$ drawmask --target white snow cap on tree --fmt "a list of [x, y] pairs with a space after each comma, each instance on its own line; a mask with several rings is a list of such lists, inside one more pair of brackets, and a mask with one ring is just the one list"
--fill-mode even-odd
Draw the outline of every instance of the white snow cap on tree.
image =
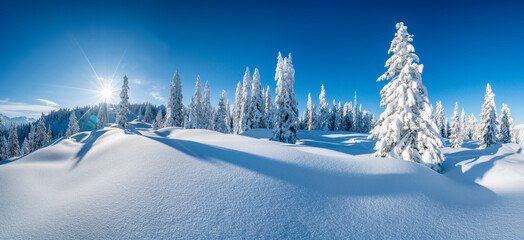
[[295, 71], [292, 64], [291, 53], [287, 58], [283, 59], [280, 52], [279, 52], [275, 78], [277, 81], [277, 86], [276, 91], [277, 95], [275, 99], [276, 110], [275, 111], [275, 124], [271, 140], [281, 142], [294, 144], [297, 139], [297, 131], [298, 111], [296, 98], [294, 90], [294, 77]]
[[216, 114], [215, 131], [221, 132], [224, 133], [230, 133], [231, 129], [230, 128], [230, 124], [231, 126], [229, 114], [227, 107], [229, 104], [229, 102], [227, 98], [227, 94], [225, 90], [222, 90], [222, 94], [218, 105], [219, 106]]
[[501, 114], [500, 119], [500, 134], [499, 138], [502, 143], [506, 143], [515, 142], [514, 124], [511, 115], [510, 110], [507, 106], [506, 104], [502, 104]]
[[468, 121], [468, 138], [471, 139], [476, 140], [480, 139], [480, 134], [479, 129], [480, 129], [478, 120], [477, 119], [474, 115], [475, 114], [471, 114]]
[[121, 100], [119, 104], [119, 107], [116, 120], [118, 125], [124, 128], [128, 127], [128, 120], [127, 116], [130, 111], [129, 110], [129, 101], [128, 92], [129, 88], [128, 84], [128, 80], [127, 76], [123, 76], [123, 82], [122, 89], [120, 95]]
[[251, 106], [252, 108], [251, 99], [251, 79], [250, 72], [248, 67], [246, 67], [246, 70], [243, 79], [243, 83], [242, 100], [240, 120], [240, 126], [239, 133], [245, 132], [251, 128], [252, 123]]
[[181, 80], [180, 79], [178, 69], [174, 75], [171, 81], [169, 98], [168, 99], [168, 103], [166, 107], [165, 127], [180, 127], [183, 125], [184, 117], [184, 108], [182, 100], [183, 100]]
[[72, 111], [70, 115], [69, 121], [68, 128], [66, 132], [66, 137], [69, 138], [73, 135], [79, 132], [79, 127], [77, 119], [74, 111]]
[[270, 88], [271, 87], [267, 86], [265, 94], [265, 99], [264, 103], [265, 103], [264, 109], [265, 113], [265, 127], [269, 129], [272, 129], [274, 124], [273, 123], [273, 114], [274, 110], [272, 97], [271, 93]]
[[444, 110], [441, 101], [440, 101], [436, 103], [435, 122], [438, 130], [442, 137], [447, 137], [447, 135], [445, 129], [445, 123]]
[[210, 92], [209, 81], [206, 81], [204, 92], [204, 97], [202, 105], [203, 107], [203, 113], [202, 124], [201, 128], [203, 129], [207, 129], [211, 130], [213, 126], [213, 109], [210, 102]]
[[107, 119], [106, 115], [107, 113], [106, 107], [106, 103], [104, 102], [105, 103], [101, 103], [100, 106], [97, 117], [97, 128], [100, 129], [105, 127]]
[[466, 138], [467, 138], [467, 134], [469, 130], [467, 129], [469, 128], [466, 114], [464, 109], [462, 109], [460, 120], [460, 128], [462, 133], [463, 139]]
[[306, 116], [307, 130], [312, 131], [312, 130], [316, 130], [317, 120], [316, 112], [316, 108], [315, 104], [313, 104], [311, 96], [311, 93], [309, 93], [308, 96], [307, 108], [306, 112]]
[[330, 129], [330, 119], [329, 104], [326, 98], [326, 94], [325, 89], [323, 83], [321, 86], [321, 92], [319, 96], [319, 115], [318, 124], [319, 130], [325, 131], [329, 131]]
[[252, 88], [252, 94], [251, 101], [252, 105], [251, 110], [252, 128], [262, 128], [264, 125], [263, 121], [265, 109], [264, 103], [263, 88], [262, 90], [261, 80], [258, 68], [255, 68], [255, 71], [253, 75]]
[[146, 106], [146, 109], [144, 115], [144, 121], [148, 123], [150, 123], [154, 120], [153, 117], [153, 113], [151, 108], [151, 104], [148, 103]]
[[371, 137], [377, 140], [375, 147], [376, 152], [373, 156], [380, 157], [390, 157], [412, 161], [423, 164], [439, 172], [441, 171], [441, 167], [444, 157], [439, 148], [443, 145], [440, 135], [434, 122], [431, 118], [432, 113], [429, 104], [426, 87], [422, 83], [421, 74], [424, 66], [417, 64], [419, 60], [411, 43], [413, 41], [412, 36], [407, 31], [407, 27], [401, 22], [396, 25], [397, 31], [388, 52], [394, 54], [386, 61], [387, 72], [380, 76], [377, 81], [392, 79], [381, 91], [381, 106], [386, 108], [380, 117], [375, 127], [371, 132]]
[[450, 132], [451, 130], [450, 141], [451, 143], [453, 148], [459, 148], [462, 146], [463, 140], [463, 133], [461, 129], [461, 126], [459, 118], [458, 107], [458, 103], [456, 103], [454, 110], [454, 114], [453, 114], [451, 127]]
[[163, 116], [161, 108], [157, 113], [156, 119], [153, 122], [152, 126], [154, 130], [156, 130], [162, 128], [164, 124], [163, 125], [163, 121], [164, 123]]
[[196, 79], [195, 87], [194, 96], [192, 97], [190, 107], [188, 120], [188, 124], [185, 128], [192, 129], [202, 129], [204, 124], [203, 123], [203, 119], [204, 115], [203, 111], [202, 88], [202, 86], [201, 81], [199, 76], [197, 76], [197, 81]]
[[487, 85], [484, 104], [482, 106], [481, 115], [480, 113], [481, 121], [481, 125], [480, 129], [481, 135], [481, 147], [485, 148], [499, 142], [497, 137], [498, 133], [497, 120], [497, 116], [495, 102], [494, 98], [495, 96], [491, 89], [489, 82]]
[[242, 86], [241, 82], [238, 82], [235, 95], [235, 103], [233, 109], [233, 133], [238, 134], [240, 133], [241, 124], [242, 106]]
[[19, 156], [21, 155], [16, 126], [13, 123], [10, 128], [7, 146], [7, 149], [8, 157], [14, 157]]

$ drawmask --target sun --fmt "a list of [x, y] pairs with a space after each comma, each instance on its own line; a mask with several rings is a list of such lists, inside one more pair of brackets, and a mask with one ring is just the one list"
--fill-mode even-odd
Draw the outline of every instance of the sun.
[[104, 88], [101, 88], [99, 93], [101, 98], [104, 99], [109, 99], [111, 98], [113, 94], [111, 90], [107, 88], [103, 87]]
[[98, 90], [98, 94], [101, 101], [106, 102], [112, 102], [114, 97], [115, 97], [115, 92], [118, 91], [109, 85], [101, 85]]

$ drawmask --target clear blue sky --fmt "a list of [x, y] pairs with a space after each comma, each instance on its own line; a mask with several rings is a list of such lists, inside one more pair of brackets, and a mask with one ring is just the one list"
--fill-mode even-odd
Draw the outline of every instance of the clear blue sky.
[[488, 81], [493, 87], [498, 112], [503, 102], [509, 105], [516, 123], [524, 123], [524, 30], [523, 3], [496, 1], [489, 3], [478, 1], [436, 1], [432, 3], [425, 1], [358, 1], [358, 3], [325, 1], [308, 2], [304, 1], [243, 1], [235, 2], [225, 1], [164, 3], [151, 1], [131, 2], [116, 1], [75, 3], [48, 1], [12, 1], [2, 3], [0, 10], [0, 82], [0, 112], [9, 115], [34, 115], [54, 107], [72, 107], [93, 104], [98, 100], [97, 94], [84, 89], [96, 90], [98, 84], [86, 56], [101, 79], [110, 79], [115, 72], [115, 86], [120, 87], [122, 74], [127, 74], [131, 81], [130, 102], [150, 101], [156, 104], [165, 104], [172, 75], [178, 68], [183, 84], [184, 102], [189, 101], [197, 74], [205, 81], [210, 81], [214, 106], [224, 88], [229, 98], [233, 103], [236, 83], [242, 79], [246, 66], [259, 68], [263, 84], [275, 88], [274, 75], [277, 53], [292, 53], [296, 74], [295, 88], [301, 112], [306, 104], [308, 91], [317, 98], [321, 83], [325, 85], [328, 98], [352, 102], [355, 90], [363, 107], [378, 114], [384, 110], [379, 107], [380, 91], [386, 82], [374, 82], [385, 71], [384, 64], [388, 57], [387, 51], [395, 32], [395, 23], [403, 21], [414, 38], [415, 50], [424, 65], [423, 82], [428, 88], [431, 102], [442, 100], [446, 115], [450, 118], [455, 101], [469, 114], [473, 113], [478, 117]]

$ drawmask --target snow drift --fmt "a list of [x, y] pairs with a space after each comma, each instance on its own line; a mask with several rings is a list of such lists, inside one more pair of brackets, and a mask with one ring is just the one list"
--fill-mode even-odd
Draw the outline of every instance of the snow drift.
[[477, 142], [467, 142], [463, 149], [444, 149], [447, 158], [443, 174], [409, 161], [370, 157], [374, 143], [364, 134], [342, 132], [300, 131], [298, 144], [294, 145], [268, 141], [272, 131], [260, 129], [250, 130], [243, 135], [233, 135], [204, 130], [186, 130], [170, 127], [153, 132], [148, 124], [132, 122], [128, 131], [113, 127], [95, 131], [78, 133], [70, 139], [61, 139], [44, 148], [16, 160], [0, 162], [0, 237], [7, 239], [47, 239], [226, 238], [415, 238], [422, 239], [445, 238], [523, 238], [524, 230], [520, 223], [524, 222], [524, 157], [521, 146], [514, 144], [497, 145], [483, 150], [476, 150]]

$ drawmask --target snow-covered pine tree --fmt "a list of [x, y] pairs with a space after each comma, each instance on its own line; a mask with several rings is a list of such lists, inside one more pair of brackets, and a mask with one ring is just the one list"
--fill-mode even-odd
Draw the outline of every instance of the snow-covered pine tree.
[[214, 111], [211, 105], [210, 100], [210, 90], [209, 83], [210, 82], [206, 81], [204, 92], [204, 98], [202, 104], [203, 109], [202, 124], [201, 129], [209, 129], [209, 130], [213, 129], [213, 113]]
[[46, 144], [46, 137], [47, 133], [46, 124], [44, 117], [44, 115], [43, 112], [38, 122], [38, 124], [36, 130], [34, 141], [34, 150], [36, 150], [40, 148]]
[[230, 133], [231, 129], [230, 128], [230, 121], [229, 114], [227, 111], [227, 105], [229, 104], [227, 98], [227, 94], [225, 90], [223, 90], [222, 93], [218, 106], [218, 109], [216, 114], [215, 131], [221, 132], [224, 133]]
[[240, 132], [241, 125], [242, 105], [242, 86], [241, 82], [238, 82], [235, 95], [235, 103], [233, 109], [233, 133], [235, 134], [239, 134]]
[[16, 126], [13, 123], [10, 128], [7, 146], [8, 157], [14, 157], [19, 156], [21, 155]]
[[128, 92], [129, 88], [128, 83], [128, 79], [126, 75], [124, 75], [122, 89], [120, 95], [121, 102], [120, 100], [117, 116], [116, 121], [118, 125], [125, 129], [128, 125], [128, 119], [127, 115], [129, 114], [129, 101]]
[[476, 140], [480, 139], [479, 127], [479, 123], [477, 119], [474, 115], [475, 114], [471, 114], [468, 121], [468, 138], [471, 139]]
[[436, 103], [435, 122], [438, 130], [442, 137], [447, 137], [447, 135], [445, 129], [445, 121], [444, 110], [441, 101], [440, 101]]
[[154, 118], [151, 105], [152, 104], [148, 103], [146, 105], [145, 112], [143, 118], [144, 122], [151, 123], [154, 119]]
[[[27, 137], [26, 137], [23, 142], [21, 151], [23, 156], [24, 155], [27, 154], [31, 152], [30, 149], [29, 141]], [[1, 156], [0, 159], [1, 161]]]
[[106, 124], [106, 114], [107, 116], [106, 109], [106, 103], [104, 102], [105, 103], [101, 103], [100, 106], [97, 117], [97, 128], [100, 129], [104, 128], [104, 127]]
[[352, 117], [352, 131], [355, 132], [360, 132], [360, 114], [359, 109], [357, 103], [357, 93], [355, 92], [353, 108]]
[[277, 87], [276, 91], [277, 95], [275, 99], [276, 110], [275, 111], [275, 126], [273, 130], [273, 136], [270, 140], [295, 144], [297, 137], [297, 129], [298, 111], [296, 98], [294, 90], [294, 77], [295, 71], [292, 64], [291, 53], [287, 58], [283, 59], [279, 51], [277, 68], [276, 69], [275, 80], [277, 80]]
[[155, 120], [153, 120], [152, 126], [154, 130], [157, 130], [163, 127], [164, 123], [163, 125], [164, 122], [162, 110], [160, 109], [157, 113]]
[[502, 143], [506, 143], [515, 142], [514, 124], [511, 115], [510, 110], [507, 106], [506, 104], [502, 104], [502, 106], [500, 118], [500, 134], [499, 138]]
[[467, 138], [467, 134], [469, 130], [469, 128], [466, 114], [465, 113], [464, 109], [462, 109], [460, 120], [460, 125], [463, 139]]
[[307, 108], [306, 113], [306, 120], [307, 130], [312, 131], [312, 130], [316, 130], [317, 122], [316, 110], [316, 106], [313, 104], [311, 96], [311, 93], [309, 93], [308, 96]]
[[329, 131], [330, 127], [329, 125], [330, 121], [329, 103], [326, 99], [326, 94], [325, 89], [323, 83], [321, 86], [321, 92], [319, 96], [319, 108], [318, 125], [318, 129], [324, 131]]
[[450, 132], [451, 127], [449, 121], [449, 120], [447, 117], [445, 121], [445, 127], [446, 125], [445, 129], [446, 135], [449, 139], [450, 134], [451, 136], [451, 130]]
[[45, 144], [47, 144], [51, 142], [52, 142], [53, 136], [52, 132], [51, 127], [52, 126], [48, 125], [46, 137], [46, 141]]
[[334, 123], [335, 125], [334, 130], [337, 131], [343, 131], [342, 127], [343, 115], [343, 110], [341, 102], [339, 100], [338, 105], [337, 109], [336, 107]]
[[5, 137], [6, 136], [0, 136], [0, 160], [1, 160], [9, 158], [8, 143]]
[[488, 147], [494, 144], [499, 142], [497, 136], [498, 136], [497, 117], [495, 102], [494, 98], [495, 96], [491, 89], [489, 82], [487, 85], [484, 104], [482, 106], [481, 115], [480, 113], [481, 121], [480, 131], [481, 133], [481, 146], [484, 148]]
[[178, 71], [177, 69], [171, 81], [169, 98], [168, 99], [168, 103], [166, 107], [165, 127], [180, 127], [183, 125], [184, 115], [184, 111], [182, 90], [182, 86]]
[[274, 121], [273, 114], [274, 109], [273, 104], [273, 102], [269, 86], [267, 86], [265, 94], [265, 104], [264, 108], [265, 116], [265, 127], [269, 129], [273, 129], [273, 119]]
[[73, 135], [79, 132], [79, 127], [77, 119], [74, 111], [72, 111], [70, 115], [68, 127], [66, 134], [66, 137], [69, 138]]
[[197, 76], [197, 79], [195, 85], [195, 90], [191, 100], [189, 118], [188, 116], [188, 121], [189, 127], [185, 127], [187, 128], [192, 129], [199, 129], [203, 128], [203, 119], [204, 115], [203, 111], [202, 86], [201, 81], [199, 76]]
[[463, 138], [459, 116], [458, 109], [458, 103], [456, 103], [452, 119], [451, 127], [450, 132], [451, 130], [451, 134], [449, 138], [453, 148], [459, 148], [461, 147], [463, 142]]
[[261, 84], [261, 80], [258, 68], [255, 68], [255, 71], [253, 75], [252, 86], [252, 92], [251, 101], [252, 105], [251, 110], [251, 115], [252, 123], [251, 128], [260, 128], [264, 127], [264, 123], [263, 123], [265, 108], [264, 104], [264, 100], [263, 89]]
[[352, 114], [353, 110], [352, 109], [352, 104], [347, 102], [345, 102], [343, 111], [342, 128], [343, 131], [352, 131], [353, 128], [352, 123], [352, 118], [353, 120]]
[[431, 118], [431, 112], [426, 87], [422, 84], [421, 75], [423, 68], [422, 64], [417, 64], [419, 60], [411, 43], [413, 41], [412, 36], [407, 32], [407, 28], [402, 22], [396, 24], [397, 32], [389, 50], [393, 55], [387, 61], [385, 66], [389, 69], [377, 81], [392, 79], [381, 91], [381, 107], [386, 107], [385, 111], [381, 114], [376, 126], [371, 132], [371, 137], [377, 140], [375, 147], [376, 152], [373, 156], [380, 157], [389, 157], [408, 160], [423, 164], [439, 172], [444, 158], [439, 148], [443, 145], [440, 135], [434, 122]]
[[252, 120], [251, 110], [252, 106], [251, 99], [251, 78], [249, 69], [247, 66], [243, 80], [242, 102], [241, 109], [240, 122], [240, 126], [239, 133], [245, 132], [246, 131], [250, 129], [252, 125]]

